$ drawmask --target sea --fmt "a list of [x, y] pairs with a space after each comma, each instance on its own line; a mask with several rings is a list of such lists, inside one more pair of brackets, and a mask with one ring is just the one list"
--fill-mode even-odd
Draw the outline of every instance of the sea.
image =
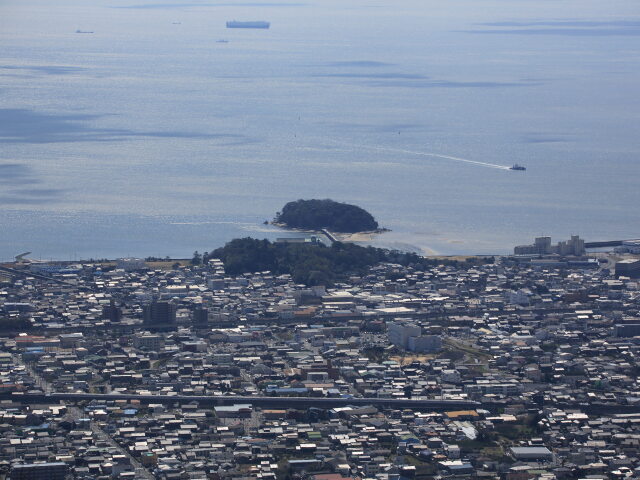
[[[74, 260], [128, 256], [189, 258], [194, 251], [210, 251], [237, 237], [275, 238], [300, 235], [267, 224], [286, 202], [303, 198], [327, 198], [362, 206], [390, 231], [373, 238], [371, 244], [435, 255], [503, 254], [544, 234], [559, 242], [576, 233], [588, 241], [639, 238], [640, 230], [640, 3], [636, 0], [208, 0], [4, 0], [0, 2], [0, 261], [28, 251], [33, 259]], [[229, 20], [270, 22], [270, 29], [226, 29]], [[508, 169], [515, 164], [526, 166], [526, 172]]]

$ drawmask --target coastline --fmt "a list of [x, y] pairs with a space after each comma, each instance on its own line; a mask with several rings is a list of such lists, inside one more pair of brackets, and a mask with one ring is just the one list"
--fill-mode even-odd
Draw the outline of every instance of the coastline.
[[340, 233], [330, 232], [342, 242], [369, 242], [373, 241], [376, 236], [384, 232], [376, 229], [376, 231], [370, 231], [350, 233]]

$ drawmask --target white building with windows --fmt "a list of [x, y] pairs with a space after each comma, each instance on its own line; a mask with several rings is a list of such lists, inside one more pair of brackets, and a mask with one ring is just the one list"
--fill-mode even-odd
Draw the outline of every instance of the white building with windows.
[[410, 351], [419, 353], [432, 352], [440, 350], [442, 346], [442, 340], [440, 336], [434, 335], [422, 335], [422, 328], [409, 321], [404, 321], [396, 320], [387, 324], [389, 342], [399, 348]]
[[131, 258], [121, 258], [117, 259], [116, 268], [129, 272], [133, 271], [140, 270], [147, 268], [146, 262], [143, 259], [130, 257]]

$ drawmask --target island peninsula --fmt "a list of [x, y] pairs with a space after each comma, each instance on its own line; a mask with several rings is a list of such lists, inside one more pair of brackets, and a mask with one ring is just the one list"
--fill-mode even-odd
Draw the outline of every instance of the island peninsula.
[[358, 206], [339, 202], [329, 199], [318, 199], [304, 200], [300, 199], [286, 204], [281, 211], [276, 214], [274, 223], [285, 227], [309, 230], [319, 230], [326, 229], [332, 232], [341, 233], [354, 233], [378, 231], [378, 223], [370, 213]]

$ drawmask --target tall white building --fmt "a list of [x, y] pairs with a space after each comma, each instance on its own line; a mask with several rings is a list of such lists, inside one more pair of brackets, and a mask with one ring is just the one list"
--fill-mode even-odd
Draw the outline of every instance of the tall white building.
[[414, 324], [395, 321], [387, 324], [389, 342], [395, 346], [404, 349], [408, 349], [409, 337], [416, 337], [421, 335], [421, 328]]
[[434, 335], [422, 335], [422, 331], [420, 327], [411, 322], [396, 320], [387, 324], [389, 342], [399, 348], [410, 351], [422, 353], [440, 350], [442, 346], [442, 340], [440, 336]]
[[569, 240], [558, 242], [555, 246], [551, 244], [551, 237], [537, 237], [532, 245], [522, 245], [514, 247], [514, 255], [546, 255], [553, 254], [566, 255], [581, 256], [585, 254], [585, 241], [577, 236], [571, 236]]
[[121, 269], [127, 272], [135, 271], [147, 268], [146, 262], [142, 259], [138, 258], [117, 258], [116, 268]]
[[530, 291], [520, 289], [516, 291], [509, 291], [507, 295], [508, 295], [508, 300], [510, 304], [514, 304], [521, 305], [525, 306], [530, 304], [529, 296], [532, 295]]

